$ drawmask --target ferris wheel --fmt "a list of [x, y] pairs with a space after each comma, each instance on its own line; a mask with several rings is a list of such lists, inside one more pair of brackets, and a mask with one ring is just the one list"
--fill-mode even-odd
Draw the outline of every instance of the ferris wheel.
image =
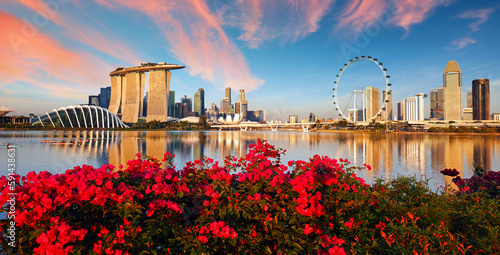
[[[357, 117], [358, 111], [356, 104], [356, 93], [360, 93], [365, 94], [363, 100], [363, 106], [361, 110], [362, 117], [362, 121], [370, 121], [375, 120], [386, 110], [388, 103], [393, 103], [389, 101], [389, 96], [392, 92], [391, 88], [392, 84], [389, 81], [390, 76], [386, 74], [387, 69], [383, 67], [383, 63], [378, 61], [378, 59], [376, 58], [361, 56], [362, 57], [357, 57], [353, 60], [351, 59], [348, 63], [344, 64], [344, 67], [340, 69], [340, 73], [336, 76], [336, 80], [334, 83], [333, 94], [334, 102], [333, 102], [335, 110], [338, 112], [338, 116], [342, 119], [351, 122], [356, 122], [359, 118]], [[358, 61], [367, 61], [375, 64], [379, 67], [383, 74], [385, 81], [385, 91], [388, 91], [384, 95], [382, 100], [382, 104], [380, 104], [380, 108], [375, 109], [374, 108], [372, 112], [373, 116], [366, 116], [371, 113], [367, 113], [365, 108], [366, 102], [366, 98], [370, 97], [366, 95], [368, 91], [358, 90], [353, 90], [354, 98], [354, 109], [350, 109], [350, 111], [354, 110], [355, 114], [353, 119], [346, 116], [342, 110], [338, 100], [339, 100], [338, 90], [339, 88], [340, 80], [343, 74], [349, 66]]]

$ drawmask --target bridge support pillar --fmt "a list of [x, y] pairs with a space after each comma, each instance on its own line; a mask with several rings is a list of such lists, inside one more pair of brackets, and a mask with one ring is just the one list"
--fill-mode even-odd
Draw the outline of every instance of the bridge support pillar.
[[301, 127], [302, 125], [303, 132], [309, 132], [310, 124], [302, 124]]
[[244, 126], [240, 126], [240, 131], [247, 131], [248, 127], [249, 126], [242, 127]]
[[278, 126], [277, 124], [274, 128], [273, 125], [270, 125], [272, 131], [277, 132], [278, 130]]

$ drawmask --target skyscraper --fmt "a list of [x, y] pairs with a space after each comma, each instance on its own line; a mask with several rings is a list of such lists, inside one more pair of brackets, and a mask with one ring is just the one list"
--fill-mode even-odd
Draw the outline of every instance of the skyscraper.
[[385, 121], [392, 121], [393, 119], [393, 111], [392, 94], [392, 90], [383, 90], [383, 98], [385, 101], [385, 105], [386, 103], [385, 109], [382, 113], [382, 120]]
[[239, 100], [236, 107], [235, 112], [236, 113], [240, 114], [242, 121], [247, 121], [248, 102], [247, 101], [245, 98], [245, 93], [244, 89], [240, 89], [239, 92]]
[[168, 113], [168, 117], [175, 117], [175, 91], [169, 91], [168, 106], [169, 104]]
[[475, 120], [490, 120], [490, 100], [489, 79], [475, 79], [472, 83], [473, 118]]
[[380, 116], [375, 116], [380, 109], [380, 91], [377, 89], [371, 86], [367, 86], [366, 89], [366, 119], [367, 121], [376, 120], [380, 120]]
[[449, 61], [443, 74], [444, 97], [444, 120], [462, 120], [462, 76], [461, 71], [456, 61], [452, 60], [454, 61]]
[[[184, 97], [180, 99], [181, 104], [185, 105], [184, 106], [184, 111], [191, 112], [192, 112], [192, 100], [191, 98], [187, 98], [187, 95], [184, 96]], [[186, 116], [185, 116], [183, 117], [188, 117]]]
[[228, 98], [229, 105], [233, 104], [231, 102], [231, 89], [232, 88], [228, 87], [226, 88], [225, 89], [225, 98]]
[[111, 87], [109, 86], [110, 87], [100, 88], [99, 101], [99, 105], [100, 107], [108, 109], [110, 101], [111, 93]]
[[429, 116], [431, 119], [436, 118], [437, 112], [437, 107], [438, 103], [437, 98], [438, 94], [436, 89], [432, 89], [430, 92], [430, 116]]
[[194, 100], [194, 111], [197, 115], [198, 116], [205, 116], [205, 105], [204, 90], [205, 89], [201, 88], [195, 93]]
[[311, 112], [309, 115], [308, 123], [309, 122], [315, 122], [316, 121], [316, 117], [314, 113]]

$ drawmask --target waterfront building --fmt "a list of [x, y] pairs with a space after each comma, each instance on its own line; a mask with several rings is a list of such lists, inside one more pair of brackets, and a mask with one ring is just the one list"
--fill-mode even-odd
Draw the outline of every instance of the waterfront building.
[[292, 124], [297, 123], [298, 121], [298, 115], [289, 115], [289, 123]]
[[[257, 110], [253, 111], [247, 111], [247, 120], [250, 121], [260, 122], [265, 121], [265, 111], [263, 110]], [[297, 119], [298, 121], [298, 116]]]
[[366, 93], [366, 120], [369, 121], [373, 120], [380, 121], [380, 116], [375, 116], [378, 112], [380, 109], [381, 104], [380, 103], [380, 91], [372, 86], [368, 86], [367, 85], [365, 95]]
[[92, 105], [79, 105], [75, 106], [62, 107], [58, 109], [53, 109], [51, 113], [47, 112], [42, 116], [37, 116], [35, 120], [32, 124], [35, 125], [39, 124], [43, 127], [60, 127], [83, 128], [123, 128], [128, 127], [113, 113], [107, 109]]
[[88, 105], [100, 106], [99, 105], [99, 96], [97, 95], [89, 95], [89, 100]]
[[201, 88], [195, 93], [194, 100], [194, 111], [197, 116], [205, 116], [205, 103], [204, 90], [205, 89]]
[[500, 113], [492, 113], [491, 116], [491, 120], [495, 120], [496, 121], [500, 120]]
[[383, 90], [383, 100], [385, 100], [385, 108], [382, 112], [382, 120], [385, 121], [389, 121], [393, 120], [393, 111], [392, 94], [392, 90]]
[[413, 97], [405, 98], [402, 102], [398, 103], [398, 119], [405, 121], [424, 121], [424, 98], [428, 96], [423, 93], [419, 93]]
[[175, 117], [175, 91], [169, 91], [168, 104], [168, 117]]
[[488, 120], [490, 117], [490, 98], [489, 79], [477, 79], [472, 81], [473, 113], [473, 120]]
[[109, 108], [115, 115], [120, 116], [122, 121], [128, 123], [137, 123], [139, 118], [144, 111], [144, 98], [145, 82], [146, 76], [145, 72], [149, 72], [148, 91], [148, 106], [146, 120], [149, 121], [153, 120], [166, 121], [168, 118], [170, 77], [171, 75], [170, 70], [183, 68], [186, 66], [182, 66], [161, 62], [159, 63], [145, 63], [135, 67], [125, 68], [118, 68], [114, 71], [110, 73], [111, 79], [111, 92]]
[[473, 108], [463, 108], [463, 111], [462, 120], [466, 120], [470, 121], [473, 120]]
[[444, 120], [462, 120], [462, 74], [457, 62], [453, 60], [454, 61], [449, 61], [443, 74], [444, 97]]

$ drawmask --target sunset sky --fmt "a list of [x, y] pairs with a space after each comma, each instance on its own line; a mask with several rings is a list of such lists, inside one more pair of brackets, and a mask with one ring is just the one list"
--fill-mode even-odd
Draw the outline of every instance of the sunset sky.
[[[349, 1], [321, 0], [168, 0], [148, 0], [134, 1], [112, 0], [9, 0], [0, 2], [0, 106], [16, 110], [13, 114], [42, 114], [55, 108], [88, 102], [88, 94], [98, 94], [100, 87], [110, 86], [109, 73], [120, 66], [126, 67], [138, 65], [142, 62], [164, 62], [185, 65], [186, 69], [172, 71], [171, 90], [176, 91], [176, 100], [185, 95], [193, 97], [198, 88], [205, 88], [207, 109], [211, 101], [219, 105], [226, 86], [233, 88], [233, 102], [237, 102], [237, 89], [246, 89], [250, 110], [266, 110], [268, 120], [287, 119], [289, 114], [298, 114], [300, 119], [305, 119], [310, 111], [323, 118], [337, 117], [332, 101], [332, 90], [336, 76], [347, 61], [361, 55], [376, 57], [387, 68], [393, 88], [394, 103], [418, 93], [428, 93], [442, 84], [442, 74], [449, 60], [456, 60], [463, 74], [463, 100], [474, 79], [490, 78], [491, 102], [491, 113], [500, 111], [500, 67], [500, 2], [492, 0], [473, 1], [463, 0], [353, 0]], [[344, 88], [343, 97], [348, 98], [354, 89], [372, 85], [383, 89], [382, 73], [374, 64], [361, 62], [348, 68], [339, 86]], [[426, 109], [430, 100], [426, 97]]]

